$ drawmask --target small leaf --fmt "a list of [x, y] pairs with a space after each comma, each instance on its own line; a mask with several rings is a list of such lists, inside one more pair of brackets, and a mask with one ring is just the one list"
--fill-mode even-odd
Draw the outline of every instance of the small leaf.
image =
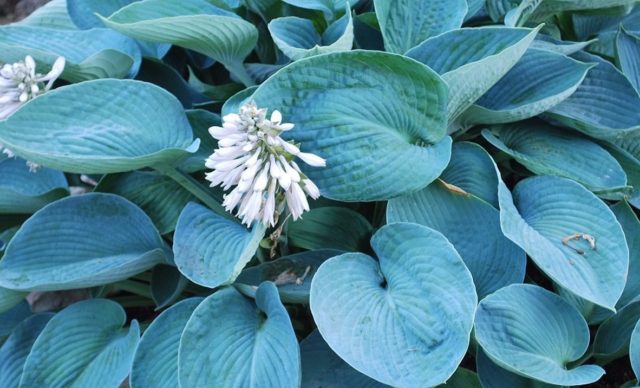
[[91, 193], [62, 199], [43, 208], [26, 221], [11, 241], [0, 264], [0, 285], [11, 289], [32, 291], [37, 290], [47, 291], [95, 286], [122, 280], [167, 260], [168, 250], [148, 216], [139, 208], [123, 198], [110, 194]]
[[262, 223], [256, 222], [250, 231], [238, 223], [221, 216], [202, 206], [195, 203], [189, 203], [182, 212], [177, 223], [173, 248], [176, 264], [181, 273], [190, 280], [205, 287], [213, 288], [233, 283], [236, 278], [255, 253], [266, 230]]
[[178, 354], [181, 336], [186, 325], [194, 310], [204, 298], [189, 298], [174, 305], [157, 316], [145, 331], [141, 339], [135, 354], [131, 371], [130, 384], [132, 388], [145, 388], [149, 387], [160, 388], [173, 388], [179, 386], [178, 379]]
[[550, 384], [565, 385], [581, 385], [595, 382], [604, 374], [604, 370], [597, 365], [583, 365], [570, 369], [566, 365], [580, 358], [585, 352], [589, 344], [589, 328], [579, 312], [560, 297], [540, 287], [527, 284], [519, 284], [502, 288], [481, 301], [476, 314], [475, 325], [476, 340], [488, 357], [499, 366], [515, 373]]
[[299, 346], [288, 313], [280, 301], [274, 284], [266, 281], [257, 289], [255, 302], [244, 297], [232, 287], [224, 288], [207, 297], [196, 309], [187, 323], [181, 338], [179, 352], [179, 378], [180, 386], [185, 388], [213, 386], [299, 387], [301, 378]]
[[137, 81], [106, 79], [84, 82], [59, 88], [30, 101], [7, 119], [0, 122], [0, 142], [21, 157], [44, 166], [68, 172], [83, 173], [106, 173], [127, 171], [162, 163], [170, 163], [189, 154], [193, 143], [192, 132], [181, 105], [171, 94], [152, 84]]
[[121, 306], [112, 301], [104, 299], [94, 299], [74, 304], [64, 309], [50, 320], [36, 340], [30, 353], [26, 360], [23, 374], [20, 383], [20, 387], [47, 386], [119, 386], [129, 372], [140, 335], [138, 323], [134, 320], [128, 330], [122, 328], [126, 321], [125, 312]]
[[334, 352], [358, 371], [385, 384], [422, 387], [444, 383], [455, 371], [467, 350], [477, 298], [471, 276], [459, 255], [442, 234], [423, 226], [407, 223], [397, 223], [384, 226], [372, 237], [371, 244], [379, 260], [361, 253], [347, 253], [327, 260], [316, 273], [311, 286], [310, 305], [313, 316], [320, 332]]
[[375, 10], [384, 39], [386, 51], [402, 54], [429, 38], [451, 30], [460, 28], [468, 11], [466, 0], [440, 0], [422, 1], [400, 0], [396, 1], [380, 0], [374, 0]]

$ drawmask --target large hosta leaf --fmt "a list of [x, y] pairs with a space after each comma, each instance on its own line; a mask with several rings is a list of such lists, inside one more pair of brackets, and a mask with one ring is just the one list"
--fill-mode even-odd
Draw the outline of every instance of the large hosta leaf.
[[606, 320], [603, 324], [598, 327], [593, 343], [593, 354], [598, 359], [608, 361], [626, 355], [629, 350], [629, 343], [634, 328], [636, 324], [640, 319], [640, 301], [636, 300], [623, 307], [612, 317]]
[[31, 316], [23, 321], [15, 328], [0, 349], [0, 386], [5, 387], [18, 387], [26, 359], [35, 341], [48, 322], [52, 318], [53, 314], [39, 314]]
[[25, 25], [64, 29], [76, 29], [67, 11], [67, 0], [51, 0], [37, 9], [32, 13], [22, 20], [18, 22], [14, 22], [14, 25]]
[[429, 39], [407, 52], [407, 56], [415, 59], [427, 65], [440, 74], [449, 86], [449, 94], [448, 113], [449, 121], [453, 121], [503, 77], [519, 60], [533, 41], [539, 29], [491, 27], [457, 29]]
[[499, 183], [499, 193], [502, 230], [507, 237], [523, 248], [541, 270], [562, 287], [587, 300], [608, 309], [613, 310], [624, 289], [628, 269], [629, 253], [622, 228], [609, 208], [599, 199], [582, 186], [568, 179], [549, 176], [541, 176], [525, 179], [517, 184], [511, 194], [503, 183]]
[[616, 59], [619, 66], [622, 71], [634, 86], [636, 90], [640, 92], [640, 36], [630, 34], [622, 28], [618, 33], [616, 41]]
[[480, 299], [498, 289], [510, 284], [523, 282], [525, 273], [526, 257], [523, 251], [504, 236], [500, 228], [500, 213], [493, 206], [470, 194], [452, 189], [443, 181], [436, 181], [421, 191], [390, 200], [387, 209], [387, 222], [412, 222], [432, 228], [443, 234], [455, 247], [471, 273]]
[[258, 106], [281, 110], [285, 120], [297, 126], [286, 134], [301, 144], [302, 151], [314, 153], [326, 159], [326, 168], [301, 168], [318, 186], [323, 196], [344, 201], [369, 201], [385, 199], [425, 187], [441, 173], [449, 161], [451, 140], [446, 137], [446, 85], [434, 72], [417, 62], [401, 56], [378, 52], [353, 51], [316, 56], [297, 61], [281, 70], [260, 86], [253, 95]]
[[61, 198], [69, 194], [68, 185], [63, 173], [58, 171], [46, 168], [41, 168], [36, 171], [30, 171], [24, 160], [13, 158], [7, 158], [3, 160], [0, 156], [0, 213], [32, 213], [39, 209], [48, 203]]
[[29, 303], [25, 300], [24, 300], [8, 310], [0, 313], [0, 344], [8, 337], [15, 327], [32, 314], [32, 312]]
[[54, 290], [86, 287], [105, 284], [126, 278], [149, 268], [158, 263], [165, 261], [170, 253], [147, 215], [139, 208], [123, 198], [110, 194], [93, 193], [63, 199], [46, 206], [26, 221], [11, 241], [0, 264], [0, 286], [18, 290]]
[[579, 312], [560, 297], [535, 285], [521, 284], [508, 286], [497, 291], [480, 302], [476, 315], [475, 324], [476, 339], [488, 357], [498, 365], [512, 372], [550, 384], [565, 385], [579, 385], [595, 382], [604, 374], [604, 370], [597, 365], [583, 365], [570, 369], [566, 365], [579, 358], [586, 352], [589, 342], [589, 330], [587, 324]]
[[133, 320], [128, 330], [122, 328], [126, 321], [125, 309], [113, 301], [102, 299], [95, 299], [76, 303], [66, 308], [51, 319], [35, 342], [31, 351], [26, 360], [23, 374], [20, 383], [20, 387], [32, 387], [36, 386], [59, 387], [73, 386], [82, 387], [94, 386], [115, 387], [120, 385], [129, 373], [140, 335], [139, 327], [137, 321]]
[[552, 108], [548, 112], [549, 117], [566, 125], [585, 133], [590, 136], [601, 139], [619, 138], [640, 131], [640, 96], [629, 80], [610, 63], [590, 54], [582, 52], [574, 54], [574, 58], [584, 62], [593, 62], [598, 64], [591, 69], [578, 89], [567, 99]]
[[112, 0], [108, 1], [98, 0], [66, 0], [69, 15], [75, 25], [81, 29], [88, 29], [100, 27], [103, 27], [103, 24], [97, 15], [107, 17], [109, 16], [121, 8], [130, 4], [138, 0]]
[[140, 51], [135, 41], [113, 31], [105, 29], [95, 29], [83, 31], [75, 30], [50, 28], [24, 25], [26, 26], [7, 26], [0, 28], [0, 62], [15, 62], [19, 60], [24, 60], [25, 55], [31, 55], [38, 63], [50, 68], [58, 56], [64, 56], [66, 60], [66, 66], [61, 77], [71, 82], [77, 82], [100, 78], [122, 78], [136, 75], [141, 59]]
[[490, 124], [514, 122], [535, 116], [546, 111], [564, 100], [574, 93], [581, 83], [592, 65], [582, 63], [561, 54], [545, 50], [529, 49], [515, 66], [471, 107], [460, 120], [467, 126], [478, 124]]
[[203, 298], [189, 298], [174, 305], [158, 316], [145, 331], [141, 339], [134, 358], [130, 379], [131, 388], [145, 388], [149, 387], [160, 388], [171, 388], [179, 386], [178, 379], [178, 354], [181, 336], [185, 327], [195, 308], [199, 305]]
[[0, 314], [10, 310], [24, 300], [27, 295], [27, 292], [17, 291], [0, 287]]
[[640, 221], [627, 202], [622, 201], [611, 207], [612, 210], [623, 229], [630, 254], [629, 263], [629, 269], [628, 276], [624, 290], [617, 304], [617, 307], [624, 307], [638, 297], [640, 297]]
[[181, 105], [175, 97], [157, 86], [140, 81], [107, 79], [84, 82], [59, 88], [30, 101], [6, 120], [0, 122], [0, 142], [23, 158], [45, 166], [69, 172], [84, 173], [103, 173], [127, 171], [162, 163], [170, 163], [189, 154], [192, 137], [192, 132]]
[[227, 284], [231, 284], [254, 255], [265, 232], [265, 227], [257, 221], [252, 230], [248, 230], [237, 222], [221, 216], [202, 206], [195, 203], [189, 203], [184, 209], [179, 217], [175, 232], [173, 249], [175, 256], [175, 262], [181, 272], [190, 280], [201, 285], [212, 288]]
[[486, 140], [502, 151], [508, 154], [537, 175], [554, 175], [569, 178], [582, 184], [595, 193], [625, 189], [627, 182], [626, 174], [620, 165], [606, 150], [583, 135], [549, 125], [540, 121], [526, 121], [496, 127], [482, 132]]
[[476, 352], [476, 368], [479, 379], [483, 388], [547, 388], [558, 387], [557, 385], [547, 384], [522, 376], [496, 365], [485, 353], [482, 348], [478, 348]]
[[270, 282], [265, 282], [257, 289], [255, 302], [243, 296], [232, 287], [224, 288], [205, 299], [196, 309], [187, 323], [180, 342], [179, 355], [179, 376], [180, 386], [184, 388], [197, 388], [205, 386], [293, 387], [299, 387], [301, 378], [299, 346], [288, 314], [278, 297], [276, 287]]
[[111, 15], [108, 19], [102, 18], [105, 25], [131, 37], [146, 41], [161, 43], [169, 43], [194, 50], [210, 57], [222, 63], [232, 71], [244, 72], [242, 63], [244, 59], [251, 51], [257, 42], [258, 32], [253, 25], [234, 14], [216, 7], [204, 0], [184, 0], [177, 2], [161, 0], [145, 0], [130, 4]]
[[384, 39], [386, 50], [395, 53], [403, 53], [430, 37], [461, 27], [468, 9], [466, 0], [440, 0], [422, 1], [400, 0], [396, 1], [380, 0], [374, 0], [375, 10]]
[[472, 278], [459, 255], [442, 234], [423, 226], [409, 223], [395, 223], [382, 227], [371, 240], [371, 244], [378, 257], [378, 261], [362, 253], [347, 253], [328, 260], [320, 268], [312, 281], [310, 301], [311, 311], [320, 332], [334, 352], [357, 370], [383, 383], [398, 386], [431, 386], [443, 383], [453, 374], [467, 350], [477, 299]]

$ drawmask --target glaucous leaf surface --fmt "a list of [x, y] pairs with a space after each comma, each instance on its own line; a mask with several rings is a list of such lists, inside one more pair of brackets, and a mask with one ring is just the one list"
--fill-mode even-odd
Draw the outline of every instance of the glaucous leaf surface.
[[0, 287], [0, 314], [10, 310], [24, 300], [27, 295], [26, 292], [12, 290], [6, 288]]
[[439, 179], [421, 191], [396, 198], [389, 201], [387, 207], [387, 223], [411, 222], [426, 226], [442, 233], [453, 245], [462, 258], [472, 275], [479, 299], [484, 297], [501, 288], [513, 283], [521, 283], [524, 279], [526, 264], [526, 255], [521, 249], [504, 236], [500, 228], [500, 212], [490, 204], [454, 186], [451, 186]]
[[139, 208], [124, 198], [112, 194], [92, 193], [63, 199], [44, 207], [27, 220], [12, 239], [0, 264], [0, 286], [17, 290], [44, 291], [79, 288], [106, 284], [127, 278], [152, 267], [156, 264], [170, 260], [170, 252], [147, 215]]
[[112, 0], [108, 1], [96, 0], [66, 0], [68, 13], [73, 22], [78, 28], [83, 30], [102, 27], [104, 26], [97, 14], [107, 18], [109, 16], [121, 8], [130, 4], [138, 0]]
[[400, 0], [396, 1], [374, 0], [376, 14], [384, 40], [386, 51], [402, 54], [406, 52], [428, 38], [452, 30], [460, 28], [468, 11], [467, 0], [442, 0], [422, 1]]
[[625, 306], [635, 299], [640, 296], [640, 221], [627, 202], [621, 201], [611, 207], [612, 212], [614, 213], [624, 232], [630, 255], [628, 276], [624, 290], [617, 304], [617, 308]]
[[156, 310], [167, 307], [181, 298], [182, 294], [189, 282], [187, 278], [182, 275], [175, 266], [171, 265], [159, 264], [154, 267], [152, 271], [151, 282], [151, 295], [156, 305]]
[[[360, 0], [281, 0], [284, 2], [291, 5], [301, 8], [305, 9], [321, 11], [324, 15], [326, 20], [331, 20], [334, 18], [335, 14], [344, 11], [346, 3], [353, 5]], [[261, 0], [264, 2], [267, 0]]]
[[181, 273], [190, 280], [205, 287], [213, 288], [233, 283], [236, 278], [255, 253], [266, 229], [261, 223], [256, 222], [251, 230], [246, 229], [243, 225], [215, 213], [203, 206], [195, 203], [189, 203], [183, 210], [178, 220], [174, 237], [173, 251], [175, 256], [174, 260]]
[[32, 314], [32, 312], [29, 304], [25, 299], [8, 310], [0, 313], [0, 343], [4, 341], [11, 333], [15, 327]]
[[618, 33], [616, 41], [616, 59], [619, 67], [625, 76], [629, 79], [636, 90], [640, 92], [640, 37], [636, 35], [632, 35], [622, 28]]
[[0, 213], [33, 213], [47, 204], [51, 202], [64, 197], [69, 194], [67, 182], [62, 172], [46, 168], [40, 168], [35, 171], [31, 171], [24, 160], [16, 158], [4, 158], [0, 157]]
[[320, 333], [335, 353], [357, 370], [382, 383], [399, 386], [431, 386], [443, 383], [454, 373], [467, 349], [477, 298], [472, 278], [459, 255], [442, 234], [424, 226], [408, 223], [394, 223], [383, 227], [372, 237], [371, 244], [379, 260], [361, 253], [348, 253], [329, 259], [318, 270], [311, 284], [310, 307]]
[[[446, 136], [446, 85], [438, 75], [424, 65], [403, 56], [378, 52], [351, 51], [316, 56], [297, 61], [285, 67], [258, 87], [253, 96], [258, 106], [277, 106], [286, 121], [297, 125], [285, 135], [299, 143], [303, 152], [310, 152], [326, 159], [326, 168], [302, 167], [302, 171], [319, 187], [323, 197], [345, 201], [369, 201], [382, 200], [422, 188], [435, 179], [448, 164], [452, 140]], [[395, 81], [387, 82], [391, 76]], [[424, 166], [416, 170], [415, 165]]]
[[203, 298], [195, 297], [180, 301], [169, 308], [156, 317], [143, 334], [135, 354], [129, 382], [132, 388], [144, 388], [148, 387], [165, 388], [173, 388], [179, 386], [178, 377], [178, 354], [181, 336], [188, 321], [196, 307], [200, 304]]
[[496, 365], [485, 353], [479, 346], [476, 353], [476, 368], [481, 385], [484, 388], [544, 388], [559, 387], [556, 385], [548, 384], [522, 376]]
[[270, 282], [263, 282], [257, 290], [255, 302], [243, 296], [233, 287], [224, 288], [214, 293], [199, 304], [188, 321], [180, 340], [178, 369], [180, 386], [186, 388], [193, 388], [207, 386], [298, 387], [301, 381], [300, 350], [288, 313], [280, 301], [275, 285]]
[[640, 321], [638, 322], [633, 330], [630, 341], [630, 345], [629, 356], [632, 368], [637, 380], [640, 375]]
[[640, 300], [635, 300], [621, 309], [612, 317], [608, 319], [598, 327], [593, 343], [593, 354], [596, 359], [609, 361], [623, 356], [627, 354], [629, 350], [629, 342], [636, 323], [640, 320]]
[[519, 284], [505, 287], [488, 296], [480, 302], [475, 319], [475, 338], [488, 357], [499, 366], [515, 373], [550, 384], [563, 385], [578, 385], [596, 382], [604, 373], [604, 369], [595, 365], [582, 365], [568, 369], [567, 364], [580, 358], [586, 352], [589, 342], [589, 328], [579, 312], [560, 297], [540, 287], [527, 284]]
[[578, 182], [597, 194], [604, 191], [625, 190], [627, 183], [626, 174], [618, 162], [604, 149], [599, 145], [583, 135], [539, 121], [525, 121], [516, 123], [493, 127], [489, 130], [482, 130], [483, 137], [497, 148], [511, 156], [528, 169], [538, 175], [552, 175], [564, 177]]
[[30, 101], [7, 119], [0, 122], [0, 142], [20, 157], [44, 166], [68, 172], [85, 173], [107, 173], [128, 171], [159, 164], [171, 163], [197, 149], [189, 123], [178, 100], [166, 91], [152, 84], [130, 80], [105, 79], [85, 82], [58, 88]]
[[193, 137], [200, 139], [200, 144], [198, 150], [179, 162], [180, 170], [190, 173], [206, 169], [203, 161], [208, 157], [217, 146], [217, 142], [208, 132], [208, 128], [215, 125], [221, 126], [221, 119], [219, 115], [202, 109], [194, 109], [192, 110], [186, 110], [185, 113], [193, 131]]
[[62, 29], [74, 30], [76, 27], [72, 21], [67, 11], [67, 0], [51, 0], [37, 9], [20, 21], [13, 23], [17, 25], [24, 25]]
[[244, 294], [253, 297], [259, 285], [265, 281], [271, 281], [276, 285], [281, 300], [285, 303], [308, 304], [312, 280], [321, 264], [330, 258], [340, 255], [342, 251], [331, 249], [322, 249], [303, 252], [283, 257], [243, 270], [233, 285]]
[[449, 87], [448, 118], [451, 123], [502, 78], [519, 60], [533, 41], [539, 29], [491, 27], [457, 29], [428, 39], [405, 54], [430, 67], [443, 77]]
[[93, 299], [76, 303], [66, 308], [51, 318], [36, 340], [25, 362], [24, 370], [20, 382], [20, 387], [46, 386], [51, 387], [82, 386], [118, 386], [128, 375], [139, 340], [140, 330], [137, 321], [133, 320], [128, 330], [122, 328], [126, 321], [125, 310], [115, 302], [104, 299]]
[[[609, 208], [593, 194], [579, 184], [565, 178], [549, 176], [538, 176], [519, 181], [511, 194], [501, 181], [499, 185], [500, 216], [502, 229], [505, 235], [522, 248], [543, 272], [562, 287], [591, 302], [613, 311], [624, 288], [627, 276], [629, 260], [629, 253], [622, 228]], [[583, 235], [593, 239], [593, 245], [586, 240]]]
[[18, 387], [26, 359], [29, 354], [34, 343], [41, 332], [54, 314], [50, 313], [31, 315], [14, 328], [9, 337], [0, 348], [0, 386], [5, 387]]

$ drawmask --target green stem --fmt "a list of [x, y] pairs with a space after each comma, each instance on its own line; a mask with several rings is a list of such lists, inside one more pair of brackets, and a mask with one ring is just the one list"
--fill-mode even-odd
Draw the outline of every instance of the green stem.
[[250, 87], [255, 85], [255, 83], [247, 71], [243, 63], [241, 61], [236, 63], [231, 63], [225, 64], [226, 69], [242, 82], [246, 87]]
[[201, 201], [213, 211], [222, 216], [229, 219], [233, 219], [233, 218], [211, 194], [207, 188], [202, 185], [196, 180], [189, 175], [171, 166], [156, 166], [155, 168], [175, 181]]
[[133, 294], [147, 298], [152, 299], [152, 295], [148, 284], [135, 281], [131, 280], [124, 280], [114, 284], [115, 287], [121, 290], [123, 290]]

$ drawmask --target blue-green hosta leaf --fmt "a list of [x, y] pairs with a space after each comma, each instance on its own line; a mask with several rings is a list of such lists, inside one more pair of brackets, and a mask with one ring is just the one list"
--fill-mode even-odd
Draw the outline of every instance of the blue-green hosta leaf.
[[511, 156], [531, 171], [538, 175], [555, 175], [575, 180], [597, 194], [604, 191], [622, 190], [626, 188], [627, 180], [625, 172], [617, 161], [603, 148], [583, 135], [549, 125], [540, 121], [527, 121], [495, 127], [482, 132], [484, 138], [497, 148]]
[[628, 276], [624, 290], [617, 304], [618, 307], [624, 307], [632, 301], [640, 296], [640, 221], [627, 202], [622, 201], [610, 208], [612, 210], [623, 229], [630, 254], [629, 263], [629, 271]]
[[109, 16], [118, 10], [138, 0], [112, 0], [108, 1], [98, 0], [66, 0], [68, 13], [74, 24], [79, 28], [85, 30], [87, 29], [103, 27], [103, 24], [96, 14], [106, 17]]
[[243, 270], [234, 284], [243, 294], [255, 297], [255, 291], [263, 281], [272, 281], [277, 286], [281, 300], [285, 303], [308, 304], [310, 289], [313, 277], [321, 264], [330, 258], [342, 254], [342, 251], [330, 249], [318, 249], [283, 257]]
[[205, 299], [194, 311], [185, 328], [181, 338], [179, 350], [179, 376], [180, 386], [184, 388], [196, 388], [208, 386], [288, 387], [299, 387], [301, 378], [299, 346], [288, 313], [280, 301], [274, 284], [266, 281], [257, 289], [255, 301], [245, 298], [233, 287], [224, 288]]
[[629, 344], [632, 332], [636, 324], [640, 319], [640, 300], [635, 300], [619, 310], [616, 314], [608, 319], [598, 327], [593, 343], [593, 354], [598, 359], [609, 361], [626, 355], [629, 350]]
[[624, 170], [627, 176], [628, 185], [632, 186], [633, 190], [628, 195], [627, 201], [636, 208], [640, 208], [640, 148], [637, 148], [640, 144], [637, 140], [624, 138], [615, 142], [618, 144], [606, 143], [604, 145], [608, 152], [617, 160]]
[[589, 330], [587, 324], [578, 311], [557, 295], [537, 286], [526, 284], [517, 284], [500, 289], [480, 302], [475, 319], [475, 338], [488, 357], [499, 366], [515, 373], [550, 384], [565, 385], [579, 385], [595, 382], [604, 374], [604, 370], [597, 365], [582, 365], [571, 369], [567, 369], [567, 364], [580, 358], [585, 352], [589, 344]]
[[630, 34], [622, 28], [618, 33], [616, 41], [616, 59], [619, 67], [634, 86], [636, 90], [640, 92], [640, 36]]
[[329, 248], [347, 251], [362, 251], [367, 249], [373, 228], [366, 218], [359, 213], [343, 207], [319, 207], [305, 214], [303, 218], [288, 224], [287, 235], [290, 244], [304, 249], [318, 249]]
[[446, 383], [437, 387], [440, 388], [482, 388], [480, 382], [476, 373], [470, 370], [460, 367], [456, 371]]
[[478, 124], [492, 124], [513, 122], [533, 117], [548, 110], [573, 94], [582, 82], [592, 65], [582, 63], [561, 54], [545, 50], [529, 49], [515, 66], [471, 107], [464, 114], [460, 121], [468, 127]]
[[640, 379], [640, 319], [634, 329], [631, 336], [629, 354], [631, 366], [636, 376], [636, 379]]
[[559, 0], [544, 0], [536, 11], [536, 16], [539, 18], [552, 15], [560, 12], [571, 11], [576, 11], [591, 10], [621, 6], [629, 6], [634, 3], [638, 0]]
[[311, 334], [301, 341], [300, 345], [302, 369], [302, 387], [339, 387], [341, 386], [353, 388], [380, 388], [388, 386], [378, 382], [352, 368], [352, 367], [334, 353], [321, 336], [318, 330], [314, 330]]
[[461, 28], [429, 39], [418, 46], [408, 51], [406, 55], [419, 61], [430, 67], [443, 77], [449, 87], [448, 117], [450, 122], [457, 118], [461, 114], [503, 77], [519, 60], [533, 41], [539, 29], [492, 27], [482, 27], [480, 28]]
[[496, 365], [485, 353], [481, 348], [477, 348], [476, 355], [476, 368], [482, 388], [544, 388], [559, 387], [556, 385], [546, 384], [535, 380], [524, 377]]
[[208, 56], [222, 63], [229, 69], [243, 72], [242, 63], [245, 57], [251, 52], [257, 41], [258, 31], [253, 25], [232, 13], [216, 7], [204, 0], [184, 0], [177, 2], [168, 2], [164, 0], [145, 0], [132, 3], [116, 12], [107, 19], [101, 18], [105, 25], [128, 36], [145, 41], [160, 43], [169, 43], [190, 49]]
[[160, 388], [171, 388], [178, 387], [178, 354], [181, 336], [186, 325], [194, 310], [204, 298], [189, 298], [174, 305], [158, 316], [145, 331], [141, 339], [134, 358], [130, 379], [131, 388], [145, 388], [149, 387]]
[[592, 40], [581, 42], [563, 41], [550, 36], [542, 34], [538, 34], [531, 46], [532, 48], [552, 51], [561, 54], [567, 55], [571, 55], [583, 49], [589, 45], [595, 42], [596, 40]]
[[217, 141], [209, 134], [208, 129], [212, 126], [221, 126], [221, 119], [219, 115], [211, 112], [199, 109], [185, 111], [188, 119], [193, 131], [193, 137], [201, 140], [198, 150], [184, 159], [180, 161], [179, 166], [181, 170], [190, 173], [203, 170], [205, 169], [204, 162], [213, 152], [217, 147]]
[[269, 24], [269, 30], [275, 43], [283, 53], [294, 61], [300, 59], [311, 56], [325, 53], [351, 50], [354, 38], [353, 31], [353, 24], [350, 10], [348, 10], [344, 16], [329, 26], [322, 35], [317, 32], [311, 20], [301, 18], [293, 16], [274, 19]]
[[466, 0], [440, 0], [422, 1], [400, 0], [395, 1], [381, 0], [374, 0], [375, 10], [384, 40], [386, 51], [402, 54], [429, 38], [461, 27], [468, 9]]
[[36, 171], [30, 171], [24, 160], [13, 158], [7, 158], [3, 160], [0, 158], [0, 213], [32, 213], [39, 209], [48, 203], [61, 198], [69, 194], [67, 182], [62, 172], [46, 168], [41, 168]]
[[191, 86], [175, 68], [160, 61], [161, 60], [150, 59], [143, 62], [137, 75], [136, 80], [152, 83], [166, 90], [175, 96], [182, 104], [185, 109], [188, 109], [195, 105], [208, 103], [208, 98], [195, 90]]
[[502, 229], [505, 235], [522, 248], [543, 272], [562, 287], [591, 302], [613, 311], [615, 305], [622, 293], [626, 282], [629, 259], [629, 253], [622, 228], [609, 208], [598, 198], [578, 183], [564, 178], [549, 176], [538, 176], [519, 181], [511, 194], [503, 183], [499, 182], [499, 195]]
[[468, 9], [467, 13], [465, 17], [465, 21], [467, 21], [475, 16], [485, 5], [486, 0], [467, 0]]
[[[136, 74], [141, 61], [140, 51], [135, 41], [108, 29], [95, 29], [83, 31], [77, 30], [69, 30], [23, 25], [0, 27], [0, 61], [9, 63], [24, 60], [25, 55], [31, 55], [39, 65], [49, 68], [59, 56], [64, 56], [66, 60], [66, 65], [61, 77], [71, 82], [77, 82], [100, 78], [122, 78]], [[37, 70], [42, 73], [45, 71]]]
[[[284, 2], [300, 8], [321, 11], [324, 15], [326, 20], [332, 20], [336, 14], [344, 11], [346, 4], [355, 5], [360, 0], [283, 0]], [[265, 0], [261, 0], [259, 1], [265, 2]]]
[[0, 386], [5, 387], [18, 387], [26, 359], [34, 343], [41, 332], [54, 314], [48, 313], [42, 314], [32, 315], [20, 323], [12, 332], [0, 349]]
[[105, 176], [94, 191], [117, 194], [131, 201], [145, 211], [154, 223], [161, 235], [172, 232], [175, 228], [179, 215], [188, 202], [196, 200], [191, 194], [173, 180], [157, 172], [139, 171]]
[[640, 8], [636, 7], [629, 12], [627, 8], [617, 7], [606, 10], [600, 10], [597, 12], [576, 12], [571, 15], [571, 22], [575, 35], [578, 40], [586, 40], [603, 32], [613, 32], [617, 31], [620, 25], [633, 29], [637, 26], [640, 26]]
[[581, 52], [573, 55], [574, 58], [583, 62], [594, 62], [598, 64], [591, 69], [578, 89], [568, 98], [548, 111], [549, 117], [556, 121], [585, 133], [590, 136], [600, 139], [618, 138], [635, 133], [640, 129], [640, 96], [628, 79], [610, 63], [590, 54]]
[[479, 299], [503, 287], [513, 283], [521, 283], [524, 279], [526, 264], [526, 256], [522, 250], [503, 235], [500, 226], [500, 215], [498, 210], [491, 205], [472, 195], [461, 191], [457, 188], [452, 188], [442, 181], [437, 181], [420, 191], [390, 200], [387, 207], [387, 222], [411, 222], [423, 225], [436, 230], [443, 234], [454, 246], [471, 272]]
[[438, 232], [420, 225], [408, 223], [397, 223], [384, 226], [372, 237], [371, 244], [378, 257], [378, 261], [363, 253], [347, 253], [328, 260], [318, 269], [311, 286], [310, 307], [318, 329], [333, 351], [357, 370], [383, 383], [398, 386], [432, 386], [443, 383], [453, 374], [467, 350], [477, 299], [471, 275], [453, 246]]
[[175, 256], [175, 263], [182, 274], [195, 283], [212, 288], [233, 283], [244, 267], [254, 255], [265, 232], [265, 228], [262, 223], [256, 222], [251, 230], [247, 230], [243, 225], [215, 213], [201, 205], [194, 203], [189, 203], [184, 209], [179, 217], [175, 232], [173, 249]]
[[140, 335], [139, 327], [137, 321], [133, 320], [128, 330], [122, 328], [126, 321], [125, 310], [115, 302], [104, 299], [94, 299], [76, 303], [66, 308], [57, 314], [50, 320], [36, 340], [26, 360], [20, 386], [25, 388], [37, 386], [56, 387], [118, 387], [129, 373]]
[[181, 294], [189, 283], [189, 281], [177, 270], [176, 266], [160, 264], [153, 268], [151, 280], [151, 291], [152, 297], [156, 305], [156, 310], [161, 309], [173, 303], [180, 298]]
[[37, 9], [32, 13], [21, 21], [14, 23], [14, 25], [24, 25], [73, 30], [76, 29], [67, 11], [67, 0], [52, 0]]
[[523, 26], [541, 4], [542, 4], [543, 0], [520, 0], [518, 5], [514, 8], [510, 10], [504, 16], [504, 24], [509, 27], [519, 26]]
[[369, 201], [382, 200], [423, 188], [438, 177], [449, 161], [452, 140], [446, 136], [446, 85], [439, 76], [422, 64], [398, 55], [366, 51], [350, 51], [316, 56], [297, 61], [285, 67], [260, 86], [253, 95], [258, 106], [281, 110], [285, 120], [297, 126], [286, 134], [301, 145], [301, 150], [325, 157], [327, 166], [323, 168], [302, 167], [303, 172], [318, 185], [324, 197], [345, 201]]
[[498, 179], [493, 159], [482, 147], [474, 143], [468, 142], [457, 142], [453, 144], [451, 160], [449, 164], [440, 177], [443, 181], [456, 186], [469, 193], [493, 205], [496, 209], [499, 207], [497, 191]]
[[41, 290], [45, 291], [96, 286], [128, 278], [161, 262], [166, 262], [170, 253], [148, 216], [138, 207], [121, 197], [112, 194], [93, 193], [61, 199], [43, 208], [26, 221], [11, 241], [0, 264], [0, 286], [18, 290]]
[[191, 153], [197, 142], [193, 144], [192, 132], [181, 105], [175, 97], [157, 86], [141, 81], [106, 79], [92, 81], [61, 87], [30, 101], [7, 119], [0, 122], [0, 142], [19, 156], [44, 166], [68, 172], [85, 173], [105, 173], [129, 171], [158, 164], [170, 163]]
[[10, 310], [24, 300], [28, 293], [20, 291], [17, 291], [0, 287], [0, 314]]
[[10, 334], [16, 326], [26, 318], [33, 314], [32, 313], [29, 303], [25, 300], [23, 300], [16, 305], [10, 309], [4, 312], [0, 313], [0, 343], [2, 343]]

